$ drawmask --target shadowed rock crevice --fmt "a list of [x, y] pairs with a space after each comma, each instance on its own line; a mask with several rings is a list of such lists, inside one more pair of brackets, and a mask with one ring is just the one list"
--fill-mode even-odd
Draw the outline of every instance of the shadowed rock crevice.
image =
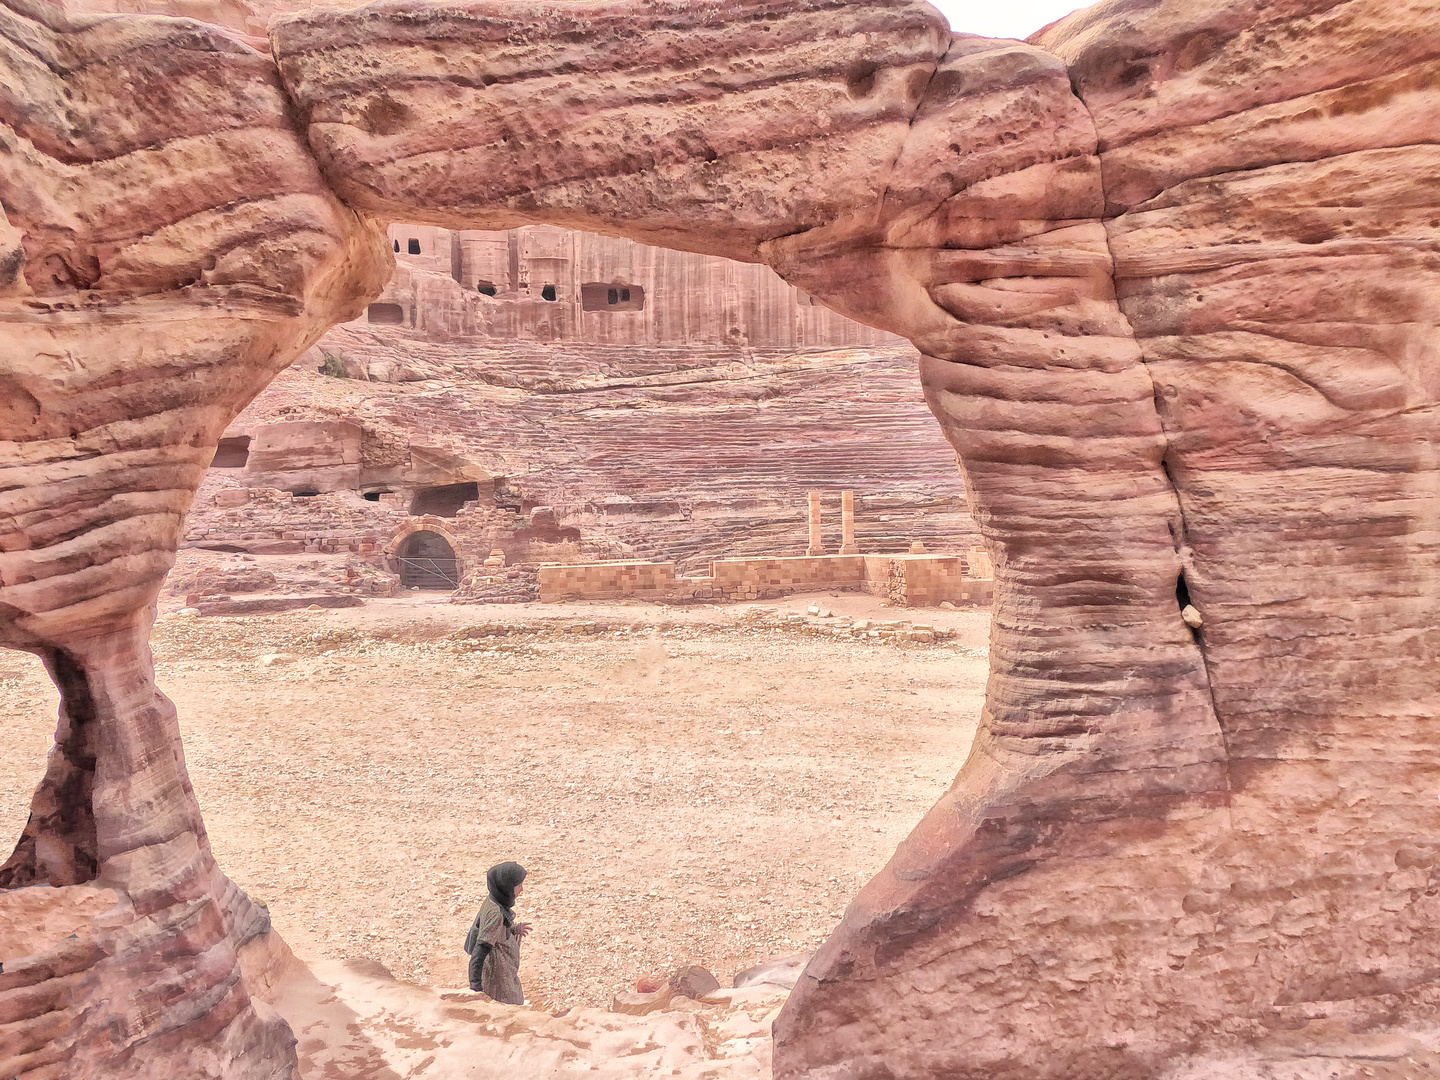
[[96, 759], [95, 740], [99, 737], [98, 710], [84, 670], [76, 656], [64, 650], [52, 650], [43, 654], [47, 669], [61, 694], [59, 726], [45, 772], [32, 800], [31, 815], [11, 856], [0, 869], [0, 890], [35, 885], [70, 886], [92, 881], [98, 869], [98, 846], [92, 801]]

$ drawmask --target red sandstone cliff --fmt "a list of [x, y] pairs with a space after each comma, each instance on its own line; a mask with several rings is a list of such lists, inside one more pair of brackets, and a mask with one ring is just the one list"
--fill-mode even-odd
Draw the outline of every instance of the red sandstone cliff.
[[[395, 531], [392, 506], [410, 507], [425, 488], [483, 478], [482, 504], [509, 506], [525, 517], [538, 505], [552, 508], [559, 529], [580, 542], [567, 556], [673, 558], [688, 572], [717, 557], [803, 554], [807, 542], [805, 492], [826, 491], [828, 549], [840, 548], [839, 491], [858, 492], [857, 535], [865, 552], [904, 551], [917, 539], [936, 552], [979, 546], [949, 446], [923, 403], [911, 348], [716, 355], [705, 350], [539, 344], [464, 345], [429, 342], [399, 328], [349, 327], [333, 331], [271, 386], [230, 426], [232, 435], [262, 430], [266, 423], [344, 418], [360, 441], [351, 466], [339, 465], [339, 443], [323, 428], [305, 429], [314, 446], [298, 447], [281, 474], [253, 455], [244, 468], [212, 467], [187, 524], [187, 539], [207, 543], [280, 539], [297, 533], [360, 532], [386, 539]], [[252, 512], [231, 509], [221, 492], [244, 486], [350, 493], [345, 522], [328, 525], [298, 499], [261, 523]], [[404, 356], [411, 382], [392, 383], [328, 377], [316, 372], [318, 355], [360, 372]], [[513, 560], [558, 557], [556, 548], [534, 553], [501, 533], [492, 540]], [[851, 422], [843, 437], [829, 437], [824, 419], [844, 400]], [[415, 461], [433, 462], [439, 454], [470, 465], [417, 471]], [[307, 467], [315, 450], [333, 447], [336, 466]]]
[[902, 338], [847, 319], [777, 276], [768, 266], [655, 247], [623, 239], [544, 226], [530, 226], [504, 232], [458, 231], [426, 226], [394, 225], [389, 229], [397, 270], [383, 293], [369, 307], [362, 323], [403, 325], [434, 341], [477, 339], [587, 343], [610, 346], [671, 346], [725, 350], [905, 346]]

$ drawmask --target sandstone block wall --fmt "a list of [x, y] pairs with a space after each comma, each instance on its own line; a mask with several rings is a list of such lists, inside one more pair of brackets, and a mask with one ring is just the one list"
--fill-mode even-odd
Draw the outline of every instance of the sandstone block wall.
[[410, 519], [410, 514], [397, 506], [366, 502], [351, 494], [324, 493], [307, 497], [272, 488], [227, 488], [211, 495], [212, 505], [190, 519], [185, 536], [187, 542], [211, 547], [227, 545], [256, 554], [296, 552], [335, 553], [344, 551], [367, 554], [379, 552], [392, 535]]
[[863, 591], [890, 599], [893, 604], [909, 607], [936, 606], [943, 602], [988, 606], [994, 599], [993, 575], [984, 573], [988, 566], [982, 552], [965, 555], [864, 555]]
[[858, 589], [864, 577], [865, 565], [863, 558], [858, 556], [803, 556], [763, 559], [717, 560], [711, 562], [709, 578], [719, 598], [728, 600], [770, 598], [794, 592], [833, 588]]
[[576, 599], [665, 598], [674, 595], [676, 588], [675, 564], [671, 563], [623, 562], [565, 566], [540, 566], [539, 571], [539, 599], [545, 603]]
[[795, 593], [830, 589], [867, 591], [904, 606], [934, 606], [944, 601], [987, 605], [993, 598], [993, 581], [965, 578], [966, 557], [957, 555], [849, 556], [831, 555], [712, 561], [709, 575], [677, 578], [674, 563], [645, 563], [637, 562], [542, 566], [539, 572], [541, 601], [621, 598], [718, 601], [772, 599]]

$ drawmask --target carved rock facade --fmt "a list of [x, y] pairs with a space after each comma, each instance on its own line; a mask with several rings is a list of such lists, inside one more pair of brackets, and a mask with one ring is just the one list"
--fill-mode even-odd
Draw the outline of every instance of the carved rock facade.
[[992, 676], [979, 739], [955, 784], [861, 895], [798, 985], [775, 1029], [779, 1078], [1150, 1077], [1323, 1022], [1357, 1035], [1433, 1023], [1440, 966], [1432, 867], [1440, 863], [1436, 714], [1437, 366], [1436, 0], [1113, 1], [1074, 15], [1026, 44], [955, 35], [923, 4], [761, 0], [703, 9], [683, 4], [394, 4], [272, 22], [272, 61], [214, 28], [137, 17], [70, 23], [12, 0], [3, 11], [6, 270], [5, 476], [0, 571], [4, 643], [44, 654], [65, 694], [58, 749], [5, 882], [110, 887], [121, 897], [69, 997], [0, 994], [20, 1032], [67, 1030], [66, 1075], [283, 1075], [274, 1029], [248, 1001], [234, 954], [249, 911], [209, 860], [170, 709], [150, 682], [145, 617], [204, 458], [230, 416], [327, 323], [354, 317], [385, 281], [383, 220], [492, 231], [545, 223], [764, 263], [832, 307], [917, 344], [929, 402], [961, 458], [968, 494], [998, 571]]
[[389, 229], [397, 267], [384, 292], [367, 308], [363, 323], [407, 326], [433, 341], [484, 339], [535, 342], [571, 342], [620, 347], [688, 346], [731, 351], [903, 345], [901, 338], [839, 316], [810, 295], [784, 282], [768, 266], [649, 246], [624, 239], [545, 226], [528, 226], [503, 232], [463, 231], [404, 224]]

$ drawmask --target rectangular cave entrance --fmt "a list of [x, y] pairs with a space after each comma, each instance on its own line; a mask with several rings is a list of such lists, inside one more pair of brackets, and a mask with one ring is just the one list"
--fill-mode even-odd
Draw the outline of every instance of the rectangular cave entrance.
[[414, 516], [431, 515], [446, 518], [453, 518], [465, 503], [479, 499], [479, 487], [477, 482], [470, 482], [429, 487], [417, 490], [413, 496], [409, 513]]
[[245, 467], [248, 461], [250, 436], [237, 436], [239, 437], [222, 438], [218, 444], [210, 465], [211, 468], [241, 469]]
[[616, 283], [588, 282], [581, 285], [582, 311], [639, 311], [644, 309], [645, 299], [645, 291], [642, 286]]
[[391, 303], [373, 303], [368, 306], [367, 313], [367, 321], [371, 323], [389, 325], [404, 325], [404, 311], [400, 305]]

